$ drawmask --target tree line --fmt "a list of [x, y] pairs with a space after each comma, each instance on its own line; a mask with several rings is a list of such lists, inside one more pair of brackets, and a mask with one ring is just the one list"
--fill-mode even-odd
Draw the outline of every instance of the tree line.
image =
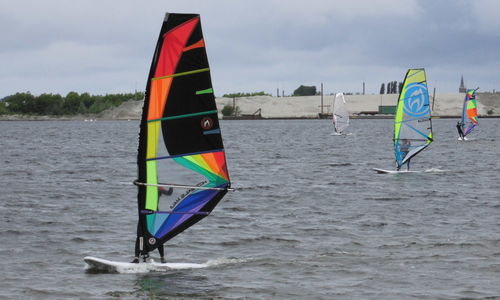
[[[303, 96], [318, 95], [319, 93], [317, 90], [316, 86], [309, 86], [301, 85], [296, 89], [295, 89], [292, 95], [293, 96]], [[221, 97], [232, 98], [244, 97], [259, 96], [270, 96], [272, 95], [263, 91], [259, 91], [261, 92], [251, 92], [249, 93], [241, 92], [225, 94]]]
[[97, 114], [109, 108], [115, 107], [126, 101], [133, 99], [140, 100], [144, 100], [144, 92], [98, 95], [91, 95], [88, 93], [69, 92], [65, 97], [59, 94], [45, 93], [38, 96], [33, 95], [29, 92], [25, 92], [7, 96], [0, 100], [0, 114], [15, 114], [38, 115], [65, 115], [88, 114]]
[[221, 97], [230, 98], [246, 97], [257, 96], [271, 96], [270, 94], [263, 92], [265, 91], [261, 91], [259, 92], [258, 92], [242, 93], [243, 92], [225, 94]]
[[[392, 81], [387, 83], [387, 86], [383, 83], [382, 84], [381, 83], [380, 94], [396, 94], [401, 93], [403, 85], [403, 82]], [[386, 87], [387, 87], [387, 91], [386, 92]]]

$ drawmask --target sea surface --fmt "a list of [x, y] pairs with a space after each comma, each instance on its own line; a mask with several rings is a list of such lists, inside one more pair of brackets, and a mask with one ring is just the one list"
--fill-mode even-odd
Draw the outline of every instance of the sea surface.
[[142, 274], [113, 274], [88, 272], [82, 258], [89, 255], [113, 260], [128, 261], [132, 260], [136, 226], [136, 187], [130, 183], [136, 178], [136, 157], [139, 121], [62, 121], [0, 121], [0, 299], [499, 299], [500, 292], [500, 119], [484, 119], [467, 142], [457, 142], [456, 119], [438, 119], [433, 122], [435, 142], [412, 160], [412, 169], [426, 172], [412, 174], [376, 175], [372, 168], [394, 169], [392, 142], [392, 120], [352, 120], [349, 136], [333, 136], [330, 120], [221, 121], [229, 171], [236, 191], [227, 194], [211, 215], [165, 244], [169, 262], [208, 263], [206, 268]]

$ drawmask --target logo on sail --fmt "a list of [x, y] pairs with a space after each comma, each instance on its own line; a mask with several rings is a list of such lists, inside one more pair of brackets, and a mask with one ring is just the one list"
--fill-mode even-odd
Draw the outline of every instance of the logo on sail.
[[430, 110], [426, 85], [421, 83], [412, 83], [407, 86], [406, 91], [404, 95], [404, 109], [405, 113], [413, 117], [421, 117], [429, 114]]
[[209, 117], [206, 117], [201, 120], [201, 126], [204, 130], [208, 130], [212, 128], [213, 124], [213, 120]]

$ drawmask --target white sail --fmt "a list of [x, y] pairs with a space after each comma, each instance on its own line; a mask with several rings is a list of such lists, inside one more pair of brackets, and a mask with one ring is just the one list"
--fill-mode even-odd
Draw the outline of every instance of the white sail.
[[348, 113], [346, 106], [346, 102], [343, 93], [337, 93], [335, 97], [334, 103], [333, 114], [333, 120], [335, 131], [335, 132], [340, 134], [344, 132], [347, 128], [349, 125], [349, 111]]

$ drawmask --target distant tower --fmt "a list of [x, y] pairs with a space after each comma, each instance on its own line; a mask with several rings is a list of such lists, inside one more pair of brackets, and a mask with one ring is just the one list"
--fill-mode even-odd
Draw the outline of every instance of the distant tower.
[[466, 93], [466, 90], [467, 92], [465, 85], [464, 86], [463, 74], [461, 77], [461, 83], [459, 89], [459, 93]]

